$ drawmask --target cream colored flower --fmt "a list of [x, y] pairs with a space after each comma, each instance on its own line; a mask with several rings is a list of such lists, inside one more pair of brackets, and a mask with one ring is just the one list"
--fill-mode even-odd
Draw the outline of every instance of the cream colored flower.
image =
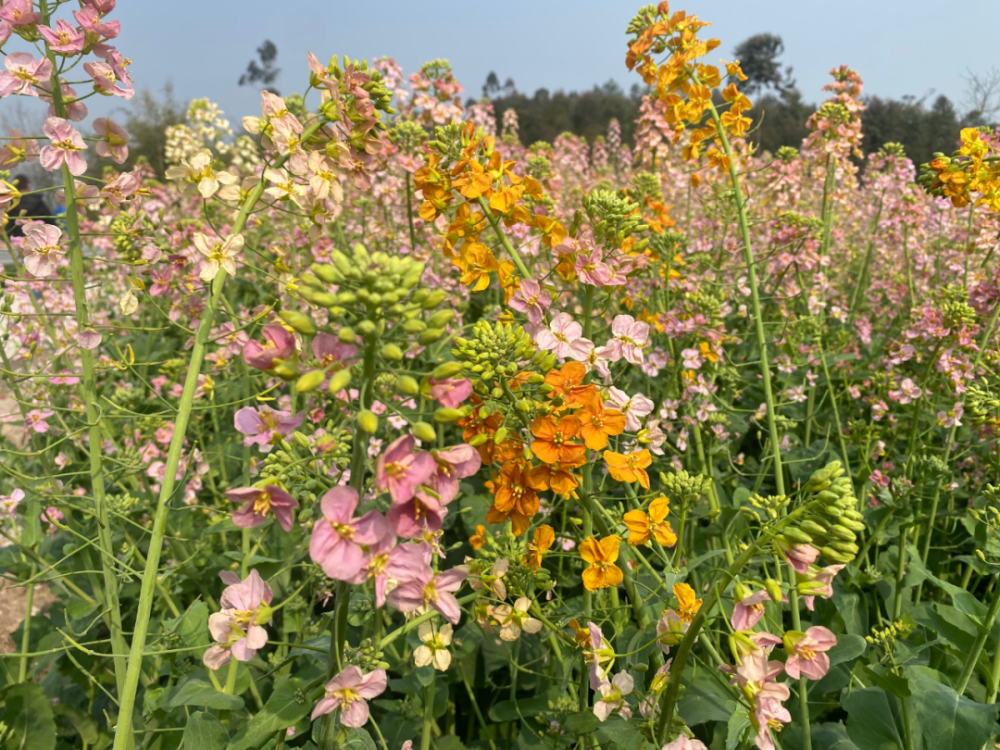
[[422, 667], [432, 663], [437, 671], [446, 671], [451, 663], [452, 657], [448, 648], [452, 641], [453, 629], [450, 623], [446, 623], [436, 630], [434, 624], [430, 621], [424, 621], [418, 628], [418, 635], [423, 644], [414, 651], [414, 662], [417, 667]]
[[166, 178], [173, 180], [179, 180], [182, 193], [189, 194], [197, 190], [206, 200], [210, 198], [219, 190], [220, 186], [234, 184], [238, 178], [230, 172], [224, 171], [216, 173], [213, 167], [214, 158], [211, 151], [207, 149], [201, 149], [190, 157], [183, 160], [182, 165], [168, 168], [166, 172]]
[[200, 279], [207, 282], [213, 280], [221, 269], [233, 276], [237, 273], [234, 258], [242, 249], [244, 245], [244, 239], [242, 234], [229, 235], [224, 241], [217, 238], [211, 238], [201, 233], [194, 233], [194, 243], [199, 252], [203, 254], [207, 260], [203, 265], [199, 275]]
[[521, 597], [515, 603], [513, 607], [507, 604], [503, 604], [493, 607], [491, 613], [492, 618], [500, 625], [500, 639], [507, 641], [516, 641], [523, 631], [530, 634], [538, 633], [542, 627], [542, 622], [527, 614], [533, 602], [526, 597]]

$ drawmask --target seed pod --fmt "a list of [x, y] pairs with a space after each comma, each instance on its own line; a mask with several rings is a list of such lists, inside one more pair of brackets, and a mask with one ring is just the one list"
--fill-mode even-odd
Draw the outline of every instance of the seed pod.
[[411, 425], [411, 431], [415, 437], [424, 442], [431, 442], [436, 440], [436, 432], [434, 427], [428, 423], [423, 421], [419, 421]]
[[857, 539], [855, 533], [842, 525], [836, 525], [831, 528], [829, 535], [837, 540], [848, 542], [853, 542]]
[[348, 387], [351, 381], [351, 371], [348, 369], [342, 369], [333, 374], [330, 378], [328, 385], [328, 389], [331, 394], [335, 394]]
[[841, 541], [833, 541], [829, 546], [842, 553], [850, 554], [852, 557], [858, 554], [859, 548], [857, 545], [851, 542]]
[[846, 514], [840, 518], [837, 525], [851, 530], [855, 532], [863, 532], [866, 528], [865, 524], [847, 517]]
[[419, 384], [417, 380], [411, 376], [401, 376], [397, 378], [396, 385], [398, 391], [403, 394], [408, 395], [417, 395], [420, 390]]
[[317, 289], [325, 289], [325, 284], [313, 274], [308, 273], [304, 273], [301, 277], [302, 284]]
[[823, 537], [827, 532], [827, 526], [822, 519], [817, 518], [816, 520], [810, 519], [806, 519], [799, 524], [800, 528], [808, 534]]
[[316, 333], [316, 327], [312, 319], [308, 316], [293, 310], [283, 310], [278, 314], [282, 319], [297, 332], [306, 335], [312, 335]]
[[357, 422], [360, 429], [369, 434], [374, 434], [378, 429], [378, 418], [374, 413], [366, 409], [362, 409], [357, 416]]
[[324, 291], [314, 292], [312, 299], [310, 301], [319, 306], [329, 308], [338, 306], [338, 296], [332, 293]]
[[837, 563], [848, 564], [854, 559], [853, 555], [844, 554], [830, 547], [823, 547], [821, 551], [824, 556], [825, 557]]
[[297, 392], [304, 393], [311, 391], [320, 386], [326, 378], [325, 371], [316, 369], [309, 371], [301, 376], [296, 383], [295, 387]]
[[446, 380], [453, 377], [461, 372], [463, 368], [463, 363], [454, 361], [440, 364], [432, 372], [431, 377], [435, 380], [439, 381]]
[[786, 527], [783, 532], [783, 536], [788, 540], [794, 544], [811, 544], [813, 540], [811, 536], [800, 529], [792, 527]]
[[435, 411], [434, 418], [435, 421], [441, 423], [450, 423], [456, 421], [464, 416], [461, 410], [454, 408], [440, 407]]

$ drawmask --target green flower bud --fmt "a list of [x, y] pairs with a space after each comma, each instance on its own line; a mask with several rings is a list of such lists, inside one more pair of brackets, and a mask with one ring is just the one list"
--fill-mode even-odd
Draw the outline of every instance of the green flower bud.
[[414, 318], [410, 320], [405, 321], [402, 326], [403, 330], [409, 333], [421, 333], [427, 329], [427, 325], [422, 320]]
[[378, 428], [378, 418], [374, 413], [366, 409], [362, 409], [357, 416], [357, 423], [361, 430], [369, 434], [374, 434]]
[[478, 447], [484, 444], [489, 440], [489, 436], [484, 433], [479, 433], [469, 440], [467, 443], [473, 447]]
[[848, 542], [854, 542], [856, 538], [854, 532], [842, 525], [835, 525], [830, 530], [830, 535], [835, 539]]
[[308, 316], [293, 310], [283, 310], [278, 314], [282, 319], [292, 327], [295, 331], [304, 335], [312, 335], [316, 333], [316, 327], [312, 319]]
[[449, 309], [444, 309], [436, 312], [428, 318], [428, 323], [430, 327], [437, 328], [442, 328], [448, 324], [454, 318], [455, 314], [453, 310]]
[[357, 335], [353, 329], [347, 326], [344, 326], [339, 330], [337, 335], [339, 340], [343, 343], [352, 344], [357, 340]]
[[403, 358], [403, 353], [400, 347], [395, 344], [385, 344], [380, 350], [380, 355], [387, 360], [394, 362], [400, 362]]
[[783, 536], [794, 544], [812, 544], [812, 537], [808, 534], [800, 529], [792, 527], [786, 527], [783, 532]]
[[434, 421], [441, 423], [450, 423], [456, 421], [464, 416], [462, 410], [454, 408], [439, 407], [435, 412], [434, 417]]
[[331, 394], [335, 394], [349, 386], [352, 377], [349, 369], [342, 369], [333, 374], [330, 378], [328, 385], [328, 389]]
[[432, 372], [431, 377], [435, 380], [440, 381], [449, 379], [461, 373], [463, 367], [463, 363], [453, 361], [440, 364]]
[[783, 596], [781, 584], [777, 581], [769, 578], [765, 582], [765, 587], [772, 602], [777, 603], [781, 603]]
[[418, 343], [424, 346], [435, 343], [447, 332], [442, 328], [429, 328], [418, 336]]
[[436, 438], [436, 431], [434, 427], [428, 423], [423, 421], [419, 421], [411, 425], [411, 431], [415, 437], [424, 442], [433, 442]]
[[494, 435], [494, 442], [498, 444], [502, 443], [506, 440], [508, 433], [507, 427], [501, 426]]
[[403, 394], [408, 395], [417, 395], [420, 391], [419, 383], [416, 379], [410, 376], [401, 376], [397, 378], [396, 385], [398, 391]]
[[338, 283], [343, 280], [342, 273], [332, 266], [325, 264], [314, 264], [310, 265], [310, 270], [320, 279], [324, 282], [330, 284]]
[[287, 382], [298, 377], [299, 371], [294, 365], [294, 363], [288, 363], [282, 362], [276, 366], [270, 371]]
[[444, 290], [439, 289], [432, 292], [430, 292], [422, 304], [423, 309], [428, 310], [438, 307], [445, 299], [447, 295]]
[[308, 449], [311, 447], [311, 444], [308, 437], [302, 433], [298, 431], [294, 431], [292, 434], [294, 441], [301, 447]]
[[295, 387], [297, 392], [301, 393], [305, 393], [315, 389], [321, 385], [325, 379], [326, 375], [323, 370], [312, 370], [302, 375], [296, 383]]

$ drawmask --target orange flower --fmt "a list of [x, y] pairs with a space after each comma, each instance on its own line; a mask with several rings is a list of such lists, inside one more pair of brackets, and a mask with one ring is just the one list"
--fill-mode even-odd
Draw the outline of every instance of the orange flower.
[[582, 409], [575, 413], [582, 423], [581, 434], [588, 448], [592, 450], [602, 450], [608, 446], [608, 436], [621, 434], [625, 430], [626, 418], [623, 413], [615, 409], [606, 409], [599, 396], [594, 398]]
[[530, 520], [539, 510], [539, 500], [529, 480], [529, 472], [518, 461], [508, 461], [503, 466], [497, 479], [489, 483], [494, 494], [494, 502], [488, 512], [486, 520], [491, 524], [502, 523], [511, 518], [514, 535], [519, 535], [526, 531], [530, 524]]
[[611, 476], [617, 481], [630, 483], [638, 481], [644, 489], [649, 489], [650, 483], [648, 473], [644, 470], [651, 465], [651, 454], [646, 448], [637, 452], [625, 455], [611, 451], [604, 451], [603, 456], [608, 465]]
[[490, 271], [498, 271], [498, 263], [489, 248], [481, 243], [475, 242], [464, 245], [460, 257], [453, 259], [453, 263], [462, 270], [461, 283], [468, 286], [473, 284], [472, 291], [482, 291], [490, 285]]
[[531, 449], [538, 458], [549, 465], [557, 462], [572, 463], [583, 458], [586, 449], [584, 445], [571, 439], [580, 434], [582, 425], [579, 419], [569, 416], [564, 416], [557, 422], [551, 417], [538, 417], [530, 424], [531, 432], [536, 438], [531, 444]]
[[614, 564], [618, 558], [621, 539], [616, 535], [611, 535], [599, 541], [593, 537], [589, 537], [580, 544], [580, 553], [582, 558], [591, 564], [582, 574], [583, 582], [587, 590], [592, 591], [604, 588], [615, 587], [623, 581], [623, 574], [620, 568]]
[[524, 564], [537, 572], [540, 568], [545, 554], [551, 547], [555, 539], [554, 531], [551, 526], [543, 524], [535, 529], [532, 542], [528, 546], [528, 551], [526, 556], [523, 561]]
[[568, 625], [574, 632], [574, 639], [577, 644], [582, 647], [586, 647], [590, 645], [590, 633], [588, 628], [581, 627], [580, 624], [576, 618], [572, 618], [568, 623]]
[[596, 386], [583, 386], [583, 381], [587, 373], [587, 368], [582, 362], [570, 361], [565, 363], [560, 370], [551, 370], [546, 374], [545, 383], [553, 388], [548, 398], [562, 397], [565, 406], [583, 403], [581, 399], [592, 393], [596, 393]]
[[485, 526], [477, 524], [474, 535], [469, 538], [469, 542], [475, 550], [481, 549], [485, 542]]
[[699, 610], [702, 604], [702, 599], [697, 599], [693, 589], [686, 583], [678, 583], [673, 586], [673, 593], [677, 598], [679, 603], [676, 612], [683, 622], [691, 622]]
[[541, 491], [550, 489], [556, 493], [568, 497], [579, 485], [577, 477], [571, 473], [571, 469], [581, 467], [585, 462], [585, 458], [581, 457], [576, 461], [570, 463], [558, 462], [536, 466], [530, 472], [529, 481], [534, 489]]
[[644, 544], [654, 537], [662, 547], [671, 547], [677, 542], [677, 538], [672, 529], [670, 523], [666, 519], [669, 513], [669, 499], [664, 496], [659, 496], [650, 503], [648, 514], [641, 510], [632, 510], [625, 514], [623, 520], [629, 531], [628, 543], [633, 546]]
[[715, 351], [710, 343], [704, 341], [699, 343], [699, 348], [701, 355], [707, 360], [714, 363], [719, 360], [719, 356]]

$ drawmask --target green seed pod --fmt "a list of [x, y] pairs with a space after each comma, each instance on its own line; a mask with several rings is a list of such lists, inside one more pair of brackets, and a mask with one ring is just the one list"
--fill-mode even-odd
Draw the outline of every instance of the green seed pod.
[[829, 546], [842, 553], [849, 554], [853, 557], [859, 553], [859, 546], [851, 542], [833, 541]]
[[424, 346], [435, 343], [445, 335], [446, 331], [442, 328], [429, 328], [418, 336], [418, 343]]
[[401, 376], [397, 378], [396, 387], [399, 392], [406, 395], [417, 395], [420, 391], [419, 383], [416, 379], [410, 376]]
[[314, 275], [309, 273], [304, 273], [301, 278], [302, 283], [315, 289], [325, 289], [325, 284], [318, 278]]
[[783, 532], [783, 536], [791, 542], [795, 544], [811, 544], [813, 540], [811, 536], [805, 532], [797, 528], [791, 527], [786, 527]]
[[404, 355], [402, 350], [397, 344], [386, 344], [381, 348], [379, 353], [383, 358], [393, 362], [398, 362], [402, 361]]
[[[824, 536], [827, 532], [827, 527], [811, 519], [805, 519], [798, 525], [805, 533], [816, 536]], [[822, 521], [822, 519], [817, 519], [818, 521]]]
[[374, 434], [378, 429], [378, 418], [374, 413], [366, 409], [362, 409], [357, 416], [357, 422], [360, 429], [369, 434]]
[[436, 312], [428, 318], [428, 323], [430, 327], [441, 328], [447, 325], [455, 316], [454, 310], [448, 309], [444, 309]]
[[357, 335], [353, 329], [347, 326], [344, 326], [339, 330], [337, 335], [339, 340], [343, 343], [352, 344], [356, 342]]
[[462, 410], [454, 408], [440, 407], [435, 411], [434, 420], [439, 423], [450, 423], [456, 421], [464, 416]]
[[842, 525], [836, 525], [831, 528], [830, 533], [831, 537], [837, 540], [849, 542], [853, 542], [857, 539], [855, 533]]
[[325, 379], [326, 375], [323, 370], [312, 370], [302, 375], [296, 383], [295, 387], [297, 392], [301, 393], [305, 393], [315, 389], [321, 385]]
[[431, 377], [435, 380], [440, 381], [449, 379], [461, 373], [464, 365], [460, 362], [453, 361], [440, 364], [432, 372]]
[[351, 373], [349, 369], [342, 369], [333, 374], [330, 378], [328, 385], [328, 389], [331, 394], [334, 394], [348, 387], [351, 381]]
[[325, 291], [315, 292], [311, 301], [318, 306], [329, 308], [337, 306], [338, 298], [335, 294]]
[[423, 421], [419, 421], [411, 425], [411, 431], [415, 437], [424, 442], [433, 442], [436, 438], [436, 431], [434, 427], [428, 423]]
[[297, 332], [306, 335], [312, 335], [316, 333], [316, 327], [312, 319], [308, 316], [293, 310], [283, 310], [278, 314], [282, 319]]
[[845, 554], [830, 547], [823, 547], [821, 551], [824, 556], [825, 557], [837, 563], [841, 563], [846, 564], [851, 562], [855, 558], [851, 555]]
[[863, 532], [866, 528], [865, 524], [847, 517], [846, 514], [840, 518], [837, 525], [851, 530], [854, 532]]

